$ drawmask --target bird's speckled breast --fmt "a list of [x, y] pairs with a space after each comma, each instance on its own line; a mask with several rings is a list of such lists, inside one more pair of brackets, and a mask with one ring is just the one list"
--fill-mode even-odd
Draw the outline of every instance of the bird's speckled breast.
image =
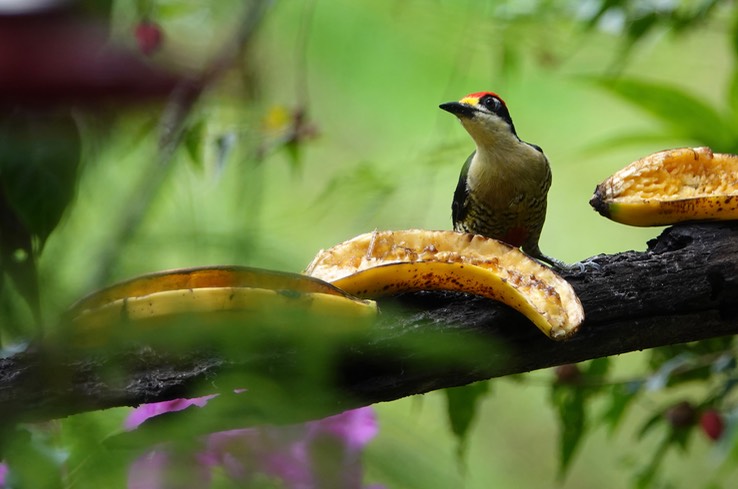
[[[551, 183], [551, 174], [548, 162], [543, 154], [531, 148], [536, 154], [529, 154], [523, 159], [499, 158], [495, 154], [491, 159], [475, 154], [469, 169], [468, 180], [469, 192], [466, 218], [456, 226], [458, 230], [480, 234], [502, 240], [517, 247], [538, 241], [545, 218], [547, 193]], [[498, 161], [494, 165], [489, 161]]]

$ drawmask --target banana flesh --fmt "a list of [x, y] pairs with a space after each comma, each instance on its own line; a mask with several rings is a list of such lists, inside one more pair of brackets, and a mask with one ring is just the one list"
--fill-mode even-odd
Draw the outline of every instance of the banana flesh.
[[350, 294], [371, 298], [411, 291], [426, 290], [447, 290], [471, 293], [500, 301], [521, 312], [549, 337], [556, 340], [566, 339], [576, 332], [584, 318], [583, 308], [572, 287], [556, 273], [527, 256], [518, 249], [502, 242], [477, 235], [447, 231], [407, 230], [403, 231], [379, 231], [363, 234], [319, 253], [306, 269], [306, 274], [328, 281]]
[[617, 172], [597, 186], [590, 203], [600, 214], [614, 221], [635, 226], [657, 226], [689, 221], [732, 220], [738, 219], [738, 156], [729, 154], [716, 154], [706, 147], [674, 149], [658, 152], [636, 161]]
[[220, 321], [244, 326], [259, 325], [270, 327], [280, 325], [330, 324], [334, 327], [351, 331], [370, 325], [377, 313], [376, 302], [358, 299], [323, 281], [302, 275], [243, 267], [209, 267], [167, 271], [143, 276], [108, 287], [81, 300], [69, 310], [68, 317], [73, 329], [74, 343], [83, 346], [98, 346], [107, 344], [112, 337], [119, 336], [114, 329], [122, 324], [130, 329], [127, 339], [135, 339], [156, 324], [177, 324], [178, 318], [193, 320], [198, 324], [214, 324]]

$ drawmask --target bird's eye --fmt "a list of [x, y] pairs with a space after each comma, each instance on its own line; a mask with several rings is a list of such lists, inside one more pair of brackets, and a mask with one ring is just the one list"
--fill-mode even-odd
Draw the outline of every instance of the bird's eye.
[[480, 100], [481, 104], [486, 108], [492, 112], [496, 112], [499, 106], [499, 100], [491, 95], [487, 95]]

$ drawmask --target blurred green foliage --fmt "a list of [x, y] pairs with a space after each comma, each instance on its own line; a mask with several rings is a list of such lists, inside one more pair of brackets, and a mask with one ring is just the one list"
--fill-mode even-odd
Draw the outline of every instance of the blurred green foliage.
[[[586, 204], [594, 185], [626, 163], [662, 148], [700, 144], [725, 152], [738, 152], [738, 11], [732, 2], [685, 0], [499, 1], [285, 0], [271, 4], [255, 35], [227, 69], [201, 93], [182, 123], [181, 143], [163, 161], [160, 131], [167, 100], [109, 114], [66, 113], [57, 126], [19, 123], [6, 114], [0, 126], [0, 176], [2, 180], [2, 267], [13, 281], [0, 288], [2, 335], [11, 343], [28, 338], [39, 309], [49, 329], [72, 301], [109, 282], [165, 268], [234, 263], [291, 271], [301, 271], [317, 250], [375, 228], [450, 228], [450, 199], [462, 163], [471, 148], [464, 132], [436, 105], [474, 91], [494, 89], [507, 100], [522, 139], [542, 145], [553, 164], [554, 180], [542, 245], [545, 252], [571, 262], [598, 253], [642, 247], [658, 230], [629, 229], [600, 219]], [[547, 487], [560, 475], [570, 488], [589, 487], [608, 479], [610, 487], [730, 487], [738, 454], [735, 347], [730, 339], [655, 350], [582, 365], [576, 383], [566, 383], [545, 373], [475, 385], [426, 396], [421, 406], [409, 399], [379, 406], [381, 435], [364, 458], [369, 481], [395, 488]], [[119, 487], [131, 455], [108, 451], [102, 441], [121, 431], [126, 408], [74, 416], [42, 427], [22, 427], [7, 437], [8, 459], [31, 487]], [[161, 49], [147, 61], [192, 75], [207, 69], [238, 32], [242, 1], [153, 0], [104, 4], [112, 39], [135, 50], [134, 27], [142, 18], [159, 23], [165, 36]], [[698, 413], [710, 406], [724, 413], [729, 429], [717, 445], [691, 434], [698, 425], [675, 428], [666, 413], [686, 398]], [[63, 485], [35, 463], [48, 467], [66, 466]], [[261, 400], [267, 406], [290, 399], [274, 385], [274, 397]], [[463, 453], [465, 471], [456, 465], [456, 453]]]

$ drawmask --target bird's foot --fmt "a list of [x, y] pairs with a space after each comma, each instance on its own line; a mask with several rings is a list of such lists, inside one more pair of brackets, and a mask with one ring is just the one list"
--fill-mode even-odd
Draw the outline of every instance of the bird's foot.
[[565, 271], [571, 272], [575, 272], [581, 274], [588, 272], [596, 272], [601, 270], [603, 267], [592, 258], [588, 258], [588, 259], [568, 265]]
[[537, 256], [532, 256], [537, 260], [549, 266], [557, 272], [572, 272], [582, 274], [591, 271], [599, 271], [602, 267], [593, 258], [589, 258], [583, 261], [571, 264], [566, 263], [562, 261], [541, 253]]

